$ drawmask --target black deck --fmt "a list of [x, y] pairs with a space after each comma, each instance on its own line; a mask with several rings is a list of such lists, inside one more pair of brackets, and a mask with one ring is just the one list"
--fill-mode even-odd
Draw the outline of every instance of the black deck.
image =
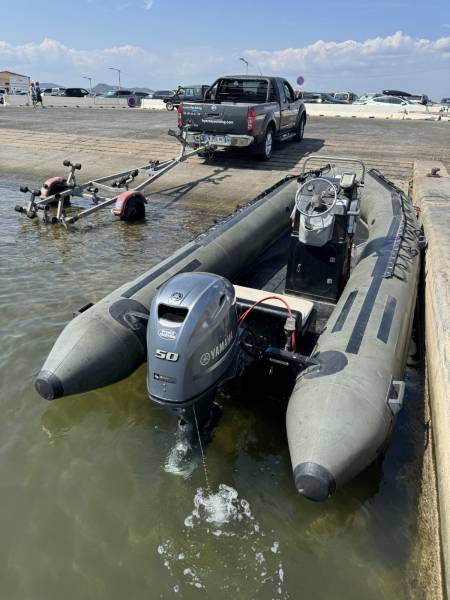
[[290, 229], [275, 242], [249, 267], [241, 272], [239, 276], [233, 282], [234, 284], [279, 293], [284, 293], [285, 287], [287, 264], [290, 239]]

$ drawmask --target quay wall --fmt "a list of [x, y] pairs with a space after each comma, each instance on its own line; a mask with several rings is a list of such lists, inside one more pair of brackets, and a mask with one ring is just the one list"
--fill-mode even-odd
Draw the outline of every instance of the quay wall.
[[[61, 108], [67, 107], [74, 108], [128, 108], [127, 99], [123, 98], [86, 97], [81, 98], [77, 98], [58, 96], [43, 96], [43, 103], [44, 107]], [[7, 95], [5, 102], [5, 106], [31, 106], [31, 102], [29, 96], [17, 95]]]
[[[432, 121], [441, 120], [450, 122], [450, 115], [449, 110], [438, 105], [426, 107], [419, 105], [408, 106], [368, 105], [359, 105], [319, 104], [307, 103], [306, 108], [307, 114], [311, 116], [383, 119], [402, 120], [428, 120]], [[44, 106], [48, 107], [105, 108], [128, 108], [127, 98], [113, 98], [93, 97], [75, 98], [55, 96], [44, 96]], [[146, 110], [159, 110], [166, 111], [166, 106], [163, 100], [143, 98], [139, 107]], [[28, 96], [8, 95], [5, 99], [5, 106], [30, 106], [31, 102]]]
[[[436, 470], [444, 585], [448, 599], [450, 596], [450, 234], [450, 177], [443, 164], [436, 161], [415, 161], [414, 166], [414, 202], [420, 209], [421, 220], [427, 242], [427, 248], [425, 262], [425, 334], [426, 356], [426, 376], [431, 408], [431, 416]], [[429, 176], [433, 167], [440, 169], [437, 177]]]

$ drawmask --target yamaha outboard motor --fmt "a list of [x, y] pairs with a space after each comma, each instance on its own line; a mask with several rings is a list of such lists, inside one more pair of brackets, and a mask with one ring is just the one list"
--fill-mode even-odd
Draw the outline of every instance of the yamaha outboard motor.
[[194, 423], [195, 418], [201, 428], [209, 419], [214, 398], [219, 385], [232, 375], [236, 368], [239, 354], [238, 325], [234, 286], [227, 280], [211, 273], [181, 273], [171, 278], [160, 288], [151, 305], [147, 337], [148, 361], [147, 388], [150, 399], [174, 411], [185, 422]]

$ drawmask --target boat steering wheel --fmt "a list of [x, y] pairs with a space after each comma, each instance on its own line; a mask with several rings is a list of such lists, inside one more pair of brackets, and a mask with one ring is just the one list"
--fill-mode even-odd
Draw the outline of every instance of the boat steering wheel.
[[295, 205], [300, 214], [310, 219], [322, 217], [330, 213], [336, 204], [338, 195], [338, 191], [335, 185], [327, 179], [320, 177], [305, 181], [298, 189], [295, 198]]

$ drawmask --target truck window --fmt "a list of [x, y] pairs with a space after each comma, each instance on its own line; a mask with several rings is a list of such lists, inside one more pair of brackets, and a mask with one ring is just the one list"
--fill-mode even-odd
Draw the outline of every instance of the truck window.
[[277, 96], [274, 84], [272, 82], [270, 83], [269, 96], [268, 101], [271, 102], [276, 102], [277, 100]]
[[255, 103], [263, 103], [267, 101], [268, 86], [269, 82], [263, 79], [233, 79], [223, 79], [219, 81], [215, 101], [218, 102], [228, 102]]
[[210, 100], [214, 102], [216, 101], [216, 98], [218, 86], [218, 81], [212, 88], [211, 87], [206, 95], [205, 93], [205, 100]]
[[288, 102], [293, 102], [295, 101], [295, 97], [292, 89], [290, 85], [285, 81], [283, 83], [283, 87], [287, 103]]

